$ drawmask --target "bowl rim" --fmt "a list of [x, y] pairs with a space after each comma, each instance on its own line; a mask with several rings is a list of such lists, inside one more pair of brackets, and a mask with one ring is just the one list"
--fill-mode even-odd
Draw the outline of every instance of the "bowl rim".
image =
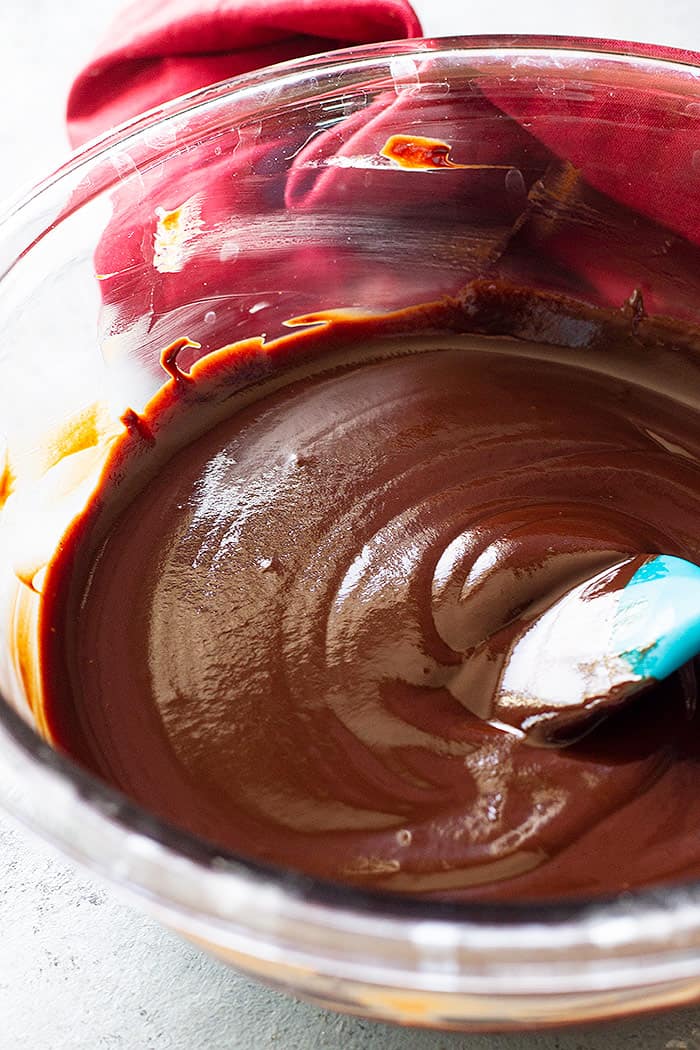
[[564, 52], [570, 55], [596, 55], [609, 58], [643, 60], [655, 65], [687, 73], [693, 70], [695, 79], [700, 80], [700, 53], [691, 50], [619, 39], [539, 34], [478, 34], [402, 39], [334, 50], [267, 66], [196, 89], [148, 109], [84, 143], [74, 150], [45, 177], [26, 186], [0, 201], [0, 228], [18, 210], [68, 176], [158, 124], [234, 93], [239, 97], [270, 84], [271, 80], [283, 85], [286, 79], [316, 73], [320, 68], [331, 69], [383, 57], [404, 55], [424, 57], [443, 51], [471, 53], [478, 51], [497, 52]]

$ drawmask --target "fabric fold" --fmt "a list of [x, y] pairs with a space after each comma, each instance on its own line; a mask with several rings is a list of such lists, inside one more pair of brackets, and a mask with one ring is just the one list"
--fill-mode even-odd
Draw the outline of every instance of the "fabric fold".
[[[356, 305], [377, 310], [454, 292], [472, 276], [492, 274], [577, 295], [606, 306], [619, 305], [640, 292], [649, 311], [696, 317], [697, 289], [691, 275], [700, 271], [700, 104], [669, 105], [661, 72], [653, 84], [628, 66], [623, 83], [613, 79], [621, 64], [613, 58], [594, 60], [584, 83], [567, 83], [555, 67], [520, 64], [512, 77], [506, 54], [493, 76], [456, 78], [442, 97], [430, 90], [433, 58], [416, 59], [416, 84], [389, 85], [369, 98], [349, 92], [342, 108], [302, 120], [284, 113], [259, 128], [233, 123], [215, 140], [197, 146], [196, 167], [186, 153], [120, 187], [95, 258], [104, 304], [102, 337], [118, 337], [123, 349], [147, 355], [192, 325], [205, 351], [249, 332], [251, 310], [273, 331], [293, 313]], [[69, 133], [76, 143], [175, 95], [272, 62], [335, 47], [420, 34], [420, 23], [406, 0], [149, 0], [132, 5], [118, 19], [108, 41], [74, 83], [68, 106]], [[403, 171], [381, 154], [383, 145], [394, 134], [434, 137], [448, 144], [455, 167], [432, 171]], [[622, 42], [530, 38], [527, 45], [609, 49], [677, 63], [700, 61], [692, 52]]]
[[421, 25], [408, 0], [213, 0], [137, 0], [118, 15], [97, 52], [73, 83], [66, 108], [70, 142], [75, 147], [128, 119], [169, 100], [207, 85], [273, 64], [344, 47], [421, 36]]

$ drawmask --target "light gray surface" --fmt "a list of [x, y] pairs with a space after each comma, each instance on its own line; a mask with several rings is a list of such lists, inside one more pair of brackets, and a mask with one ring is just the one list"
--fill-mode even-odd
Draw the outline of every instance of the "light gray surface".
[[[586, 1050], [700, 1050], [700, 1009], [592, 1029], [514, 1036], [466, 1036], [403, 1030], [330, 1014], [264, 989], [211, 961], [124, 906], [107, 890], [0, 817], [0, 1050], [281, 1050]], [[0, 197], [48, 171], [66, 150], [62, 119], [64, 102], [71, 75], [88, 55], [120, 2], [113, 0], [0, 0]], [[640, 4], [629, 0], [589, 0], [585, 5], [555, 4], [548, 0], [504, 0], [484, 6], [463, 0], [414, 0], [428, 35], [462, 32], [544, 32], [623, 37], [700, 48], [700, 8], [695, 0], [666, 0], [662, 23], [659, 3]]]

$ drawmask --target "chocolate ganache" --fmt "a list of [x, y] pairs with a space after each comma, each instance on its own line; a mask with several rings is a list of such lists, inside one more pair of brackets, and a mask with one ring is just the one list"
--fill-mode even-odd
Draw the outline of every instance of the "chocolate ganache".
[[639, 696], [569, 747], [536, 747], [488, 722], [503, 662], [503, 627], [518, 624], [621, 556], [658, 551], [700, 561], [700, 331], [645, 315], [638, 297], [617, 313], [488, 281], [475, 281], [458, 296], [375, 318], [329, 312], [296, 320], [297, 330], [270, 344], [255, 339], [208, 354], [186, 372], [178, 368], [179, 341], [162, 358], [171, 377], [141, 415], [127, 413], [91, 502], [68, 530], [45, 576], [40, 620], [44, 718], [52, 742], [160, 817], [243, 856], [368, 888], [458, 899], [526, 899], [607, 892], [700, 875], [700, 741], [693, 665]]

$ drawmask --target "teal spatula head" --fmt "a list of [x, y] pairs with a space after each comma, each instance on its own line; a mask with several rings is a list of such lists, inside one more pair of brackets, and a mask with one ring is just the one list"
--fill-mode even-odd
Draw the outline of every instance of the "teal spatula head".
[[625, 559], [575, 587], [526, 626], [508, 652], [490, 722], [538, 744], [562, 744], [579, 738], [606, 714], [655, 681], [666, 678], [700, 652], [700, 567], [680, 558], [663, 555], [650, 555]]

